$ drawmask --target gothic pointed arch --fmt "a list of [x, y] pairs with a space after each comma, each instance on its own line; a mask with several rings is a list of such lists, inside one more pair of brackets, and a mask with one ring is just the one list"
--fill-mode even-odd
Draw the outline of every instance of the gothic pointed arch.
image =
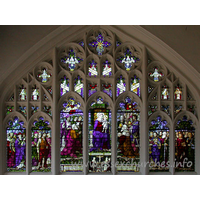
[[[187, 62], [168, 46], [138, 26], [123, 27], [119, 26], [63, 26], [45, 38], [25, 54], [14, 64], [12, 73], [2, 81], [0, 99], [0, 130], [1, 138], [0, 149], [3, 156], [0, 163], [0, 173], [4, 174], [7, 170], [6, 149], [6, 130], [5, 125], [10, 118], [16, 117], [23, 121], [27, 129], [28, 142], [25, 148], [28, 153], [27, 158], [27, 173], [38, 172], [49, 172], [53, 174], [64, 173], [110, 173], [114, 174], [123, 173], [136, 173], [149, 174], [149, 167], [138, 167], [138, 162], [149, 162], [149, 152], [148, 139], [151, 130], [157, 133], [162, 131], [161, 138], [154, 138], [154, 149], [158, 152], [159, 148], [166, 148], [167, 142], [158, 144], [165, 135], [165, 132], [169, 132], [170, 144], [177, 141], [176, 136], [172, 134], [181, 128], [176, 126], [182, 122], [192, 123], [190, 131], [193, 135], [197, 144], [200, 140], [199, 125], [200, 107], [198, 103], [200, 91], [199, 90], [200, 80], [199, 76]], [[164, 157], [164, 152], [168, 152], [170, 165], [168, 172], [174, 174], [173, 162], [177, 155], [181, 156], [180, 150], [168, 146], [166, 151], [161, 151]], [[200, 155], [200, 148], [196, 144], [194, 159], [189, 161], [195, 162], [193, 172], [200, 173], [200, 164], [196, 161]], [[136, 164], [133, 168], [127, 163], [128, 167], [120, 166], [111, 166], [111, 162], [117, 162], [120, 156], [120, 162], [134, 160]], [[191, 138], [185, 136], [185, 144], [190, 146]], [[18, 159], [17, 166], [23, 166], [24, 162]], [[166, 129], [159, 128], [159, 122], [162, 126], [166, 125]], [[151, 154], [153, 162], [155, 162], [155, 154]], [[30, 146], [33, 141], [35, 150]], [[94, 165], [88, 167], [87, 162]], [[43, 149], [43, 143], [48, 152]], [[194, 135], [192, 127], [196, 130]], [[36, 160], [31, 159], [32, 154]], [[163, 171], [156, 168], [158, 172]], [[181, 132], [188, 132], [186, 129]]]

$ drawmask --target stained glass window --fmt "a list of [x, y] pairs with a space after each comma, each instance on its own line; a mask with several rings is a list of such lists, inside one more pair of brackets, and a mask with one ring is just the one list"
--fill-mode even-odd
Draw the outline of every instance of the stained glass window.
[[140, 96], [140, 88], [139, 77], [138, 79], [135, 75], [134, 78], [131, 78], [130, 89], [130, 90], [139, 96]]
[[102, 74], [105, 78], [105, 76], [109, 76], [109, 78], [112, 74], [112, 69], [110, 65], [111, 64], [107, 59], [103, 64], [103, 70]]
[[111, 170], [111, 139], [110, 134], [111, 136], [111, 112], [108, 108], [107, 109], [108, 105], [101, 97], [99, 97], [96, 102], [93, 102], [89, 111], [88, 116], [89, 122], [88, 120], [89, 132], [88, 136], [89, 146], [89, 172], [110, 172]]
[[175, 114], [177, 114], [182, 110], [183, 106], [181, 105], [175, 105], [175, 111], [174, 109]]
[[[153, 73], [149, 73], [149, 75], [150, 77], [153, 77], [154, 82], [157, 82], [160, 81], [160, 78], [162, 78], [165, 75], [161, 73], [159, 73], [158, 68], [155, 68]], [[161, 77], [159, 78], [159, 77]]]
[[169, 116], [170, 114], [170, 108], [169, 110], [170, 106], [168, 105], [161, 105], [161, 107], [162, 111], [166, 112]]
[[75, 92], [76, 92], [83, 97], [84, 95], [83, 90], [84, 88], [83, 81], [82, 77], [81, 79], [79, 75], [75, 80], [74, 87]]
[[169, 129], [167, 126], [167, 121], [164, 120], [162, 121], [160, 116], [158, 116], [156, 120], [151, 121], [151, 125], [149, 129], [149, 165], [150, 171], [169, 171]]
[[20, 89], [19, 100], [21, 101], [25, 101], [27, 97], [26, 90], [26, 89], [22, 84], [22, 87]]
[[138, 106], [136, 102], [132, 102], [131, 98], [127, 97], [124, 102], [119, 103], [119, 108], [117, 112], [117, 165], [117, 171], [120, 172], [139, 172], [139, 163], [140, 159], [139, 154], [140, 139], [139, 135], [140, 113], [136, 106]]
[[19, 106], [19, 110], [21, 114], [22, 113], [25, 117], [27, 116], [26, 107], [27, 106]]
[[60, 96], [62, 96], [66, 93], [69, 92], [70, 88], [69, 87], [69, 80], [68, 77], [67, 79], [65, 75], [64, 78], [61, 79], [60, 88]]
[[42, 78], [42, 82], [45, 83], [49, 80], [47, 79], [51, 77], [51, 74], [48, 74], [46, 70], [47, 69], [43, 69], [43, 70], [42, 74], [38, 74], [38, 77], [41, 78]]
[[111, 98], [112, 96], [112, 91], [111, 87], [112, 89], [112, 84], [102, 84], [103, 92], [110, 96]]
[[63, 58], [62, 57], [61, 62], [68, 64], [68, 66], [70, 70], [71, 71], [75, 71], [73, 70], [77, 67], [75, 66], [82, 61], [84, 60], [78, 57], [76, 57], [76, 54], [74, 50], [72, 48], [69, 53], [68, 57]]
[[89, 87], [88, 96], [90, 96], [96, 92], [97, 92], [97, 84], [89, 84]]
[[116, 95], [117, 97], [121, 94], [126, 91], [126, 84], [124, 79], [121, 74], [120, 76], [117, 80], [117, 84]]
[[100, 32], [96, 38], [96, 41], [94, 41], [90, 43], [89, 42], [89, 46], [95, 47], [98, 54], [98, 55], [102, 55], [103, 51], [104, 53], [104, 48], [106, 48], [112, 44], [108, 43], [110, 42], [104, 41], [104, 38], [102, 34]]
[[20, 121], [18, 117], [15, 117], [13, 121], [10, 120], [8, 123], [7, 130], [6, 128], [7, 134], [7, 171], [25, 171], [26, 169], [26, 130], [24, 127], [24, 122]]
[[52, 116], [51, 106], [44, 106], [44, 111], [50, 116]]
[[136, 61], [139, 61], [139, 58], [137, 58], [134, 56], [132, 56], [132, 53], [128, 48], [124, 54], [124, 57], [120, 57], [120, 58], [116, 60], [124, 64], [125, 69], [128, 71], [130, 71], [131, 67], [132, 67], [132, 63], [136, 63]]
[[36, 89], [36, 85], [32, 90], [32, 94], [31, 97], [33, 101], [35, 101], [39, 100], [39, 92], [37, 87]]
[[176, 159], [175, 166], [175, 171], [194, 171], [195, 164], [194, 160], [195, 152], [195, 130], [193, 126], [193, 123], [190, 119], [189, 121], [185, 115], [182, 119], [177, 122], [175, 133], [175, 161]]
[[38, 121], [34, 121], [32, 129], [32, 171], [43, 172], [50, 172], [51, 170], [51, 129], [49, 126], [49, 122], [44, 120], [44, 118], [43, 117], [39, 117]]
[[31, 113], [32, 115], [38, 111], [39, 107], [37, 106], [31, 106]]
[[149, 109], [148, 114], [149, 116], [153, 114], [157, 109], [158, 108], [157, 105], [149, 105]]
[[169, 89], [165, 84], [162, 88], [161, 95], [161, 99], [165, 100], [169, 99]]
[[82, 151], [83, 123], [83, 112], [80, 108], [81, 104], [77, 102], [72, 98], [71, 97], [68, 101], [63, 103], [63, 108], [61, 112], [60, 113], [60, 152], [61, 156], [60, 165], [60, 171], [63, 172], [79, 172], [83, 171], [83, 155]]
[[95, 63], [93, 59], [91, 63], [89, 63], [90, 65], [88, 71], [89, 71], [88, 74], [90, 77], [93, 76], [97, 77], [96, 76], [98, 75], [97, 66], [95, 65], [97, 65], [96, 61]]
[[182, 98], [182, 90], [179, 85], [175, 88], [174, 97], [174, 99], [177, 100], [181, 100]]
[[6, 113], [7, 114], [11, 114], [9, 113], [13, 112], [14, 108], [14, 106], [7, 106]]

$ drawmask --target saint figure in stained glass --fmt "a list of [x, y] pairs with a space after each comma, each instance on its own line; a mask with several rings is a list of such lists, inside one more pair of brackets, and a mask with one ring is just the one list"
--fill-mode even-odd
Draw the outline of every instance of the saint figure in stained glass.
[[177, 86], [174, 93], [174, 98], [177, 100], [181, 100], [182, 96], [182, 92], [180, 87], [178, 86]]
[[25, 171], [26, 152], [26, 134], [24, 126], [23, 128], [24, 122], [19, 121], [19, 118], [15, 117], [13, 121], [9, 121], [7, 129], [7, 170], [10, 171]]

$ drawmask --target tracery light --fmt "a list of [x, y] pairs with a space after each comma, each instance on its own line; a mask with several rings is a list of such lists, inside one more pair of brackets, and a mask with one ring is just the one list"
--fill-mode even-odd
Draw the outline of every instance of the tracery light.
[[96, 64], [97, 64], [93, 59], [91, 63], [89, 63], [90, 65], [89, 70], [89, 74], [90, 78], [91, 76], [95, 76], [95, 78], [98, 74], [97, 68]]
[[105, 77], [105, 76], [109, 76], [109, 78], [112, 74], [112, 69], [110, 65], [111, 63], [107, 60], [102, 64], [104, 64], [103, 69], [102, 75]]
[[83, 81], [82, 77], [81, 79], [79, 75], [75, 80], [74, 87], [75, 92], [76, 92], [83, 97], [84, 95], [83, 90], [84, 88]]
[[96, 41], [94, 41], [90, 43], [89, 42], [89, 46], [96, 47], [96, 51], [99, 53], [97, 54], [101, 56], [104, 51], [104, 48], [106, 48], [112, 44], [106, 41], [104, 41], [104, 38], [102, 34], [100, 32], [96, 38]]
[[139, 77], [138, 79], [135, 75], [134, 78], [131, 78], [131, 86], [130, 84], [131, 88], [131, 91], [138, 95], [139, 97], [140, 95], [140, 88]]
[[26, 88], [22, 85], [21, 90], [19, 96], [19, 97], [21, 101], [25, 101], [27, 96], [26, 92]]
[[132, 56], [132, 52], [128, 49], [127, 48], [124, 54], [124, 57], [120, 57], [120, 58], [116, 60], [124, 64], [126, 70], [129, 71], [130, 71], [131, 67], [132, 67], [132, 63], [136, 63], [136, 61], [139, 61], [139, 58], [137, 58], [134, 56]]
[[51, 77], [51, 74], [47, 74], [47, 73], [46, 69], [43, 69], [43, 73], [42, 74], [38, 74], [38, 77], [41, 78], [42, 78], [42, 82], [45, 83], [46, 83], [48, 79], [46, 79]]
[[176, 100], [181, 100], [182, 98], [182, 92], [180, 86], [179, 85], [175, 88], [174, 97]]
[[116, 95], [117, 97], [121, 94], [126, 91], [126, 84], [123, 77], [122, 76], [121, 74], [120, 76], [117, 80], [117, 91]]
[[103, 90], [103, 92], [110, 96], [111, 98], [112, 96], [112, 91], [111, 87], [112, 89], [112, 84], [102, 84]]
[[70, 71], [74, 71], [74, 70], [76, 66], [76, 64], [80, 63], [80, 62], [84, 60], [78, 57], [76, 57], [76, 54], [72, 48], [69, 53], [69, 56], [61, 59], [61, 62], [68, 64], [68, 66], [70, 70]]
[[69, 79], [66, 78], [66, 76], [63, 76], [65, 77], [61, 79], [60, 90], [60, 96], [62, 96], [68, 92], [70, 91], [69, 84]]
[[158, 82], [159, 81], [159, 77], [163, 77], [165, 75], [163, 74], [158, 72], [158, 68], [155, 67], [154, 72], [153, 73], [149, 73], [149, 76], [152, 77], [153, 77], [154, 82]]
[[95, 84], [89, 84], [89, 87], [88, 96], [90, 96], [96, 92], [97, 92], [97, 86], [99, 85]]

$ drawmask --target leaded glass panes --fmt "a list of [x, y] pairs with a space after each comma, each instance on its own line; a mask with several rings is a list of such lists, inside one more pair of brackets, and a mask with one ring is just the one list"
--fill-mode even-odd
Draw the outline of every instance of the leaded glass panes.
[[60, 163], [60, 171], [63, 172], [79, 172], [83, 171], [83, 157], [82, 148], [83, 126], [83, 111], [79, 109], [81, 105], [80, 103], [75, 101], [74, 98], [70, 98], [68, 101], [63, 103], [63, 108], [60, 113], [60, 156], [61, 154]]
[[20, 89], [19, 98], [20, 101], [25, 101], [27, 97], [26, 88], [22, 85]]
[[117, 80], [117, 82], [116, 87], [117, 85], [116, 90], [116, 95], [117, 97], [121, 94], [126, 91], [126, 84], [124, 79], [121, 74], [120, 76]]
[[112, 96], [112, 84], [102, 84], [103, 92], [110, 96], [111, 98]]
[[149, 165], [150, 171], [169, 171], [169, 129], [167, 126], [167, 121], [164, 120], [162, 121], [160, 116], [158, 116], [156, 120], [151, 121], [151, 125], [149, 129]]
[[187, 116], [184, 116], [182, 119], [177, 122], [175, 133], [175, 160], [176, 158], [175, 166], [175, 170], [178, 171], [194, 171], [195, 163], [195, 130], [193, 126], [193, 122], [190, 120], [188, 120]]
[[117, 112], [117, 165], [117, 171], [120, 172], [139, 172], [139, 167], [140, 155], [139, 157], [140, 147], [139, 149], [140, 143], [139, 129], [140, 121], [140, 113], [137, 107], [138, 106], [136, 102], [132, 102], [132, 101], [128, 96], [123, 103], [122, 101], [119, 105], [119, 108]]
[[68, 77], [67, 79], [65, 75], [61, 80], [60, 87], [60, 96], [63, 96], [65, 93], [69, 92], [70, 88], [69, 87], [69, 80]]
[[88, 74], [90, 77], [92, 76], [96, 77], [98, 75], [97, 66], [96, 67], [97, 64], [93, 59], [91, 63], [89, 63], [90, 65], [88, 71], [89, 71]]
[[90, 96], [96, 92], [97, 92], [97, 84], [90, 84], [88, 85], [89, 87], [88, 96]]
[[22, 121], [20, 121], [18, 117], [13, 118], [15, 119], [9, 121], [8, 124], [6, 131], [7, 133], [7, 171], [25, 171], [26, 169], [26, 130], [24, 127], [24, 122]]
[[49, 126], [49, 122], [44, 120], [44, 118], [43, 117], [39, 117], [39, 119], [33, 122], [32, 131], [32, 171], [43, 172], [50, 172], [51, 170], [51, 129]]
[[75, 80], [74, 87], [74, 91], [76, 92], [83, 97], [84, 95], [83, 91], [84, 87], [83, 81], [82, 77], [81, 79], [79, 75]]
[[140, 96], [140, 88], [139, 77], [138, 79], [135, 75], [134, 78], [131, 78], [130, 89], [130, 90], [139, 96]]
[[103, 69], [102, 74], [104, 77], [108, 77], [106, 76], [110, 77], [112, 75], [112, 71], [111, 64], [107, 59], [103, 64]]
[[111, 132], [111, 112], [108, 108], [108, 103], [104, 102], [102, 98], [98, 98], [96, 102], [93, 102], [89, 111], [88, 116], [89, 121], [88, 122], [88, 126], [89, 132], [88, 136], [89, 144], [89, 172], [110, 172], [111, 170], [111, 136], [110, 138]]
[[154, 68], [154, 71], [151, 73], [149, 73], [149, 76], [152, 77], [154, 82], [157, 82], [161, 80], [161, 78], [165, 75], [161, 73], [159, 73], [158, 68]]
[[40, 78], [43, 83], [46, 83], [48, 80], [49, 77], [50, 79], [51, 75], [52, 74], [48, 74], [46, 69], [43, 69], [42, 74], [38, 74], [38, 78]]

